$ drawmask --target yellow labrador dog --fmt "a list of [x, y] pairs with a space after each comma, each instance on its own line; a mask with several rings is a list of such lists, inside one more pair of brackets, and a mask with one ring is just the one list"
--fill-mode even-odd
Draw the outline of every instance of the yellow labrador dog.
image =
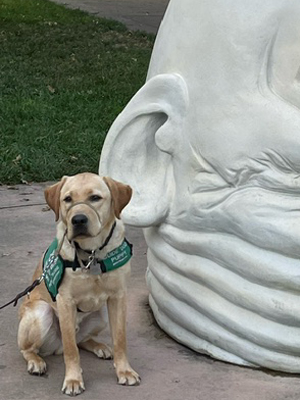
[[48, 204], [55, 213], [58, 222], [56, 238], [40, 262], [34, 274], [34, 279], [43, 276], [43, 281], [22, 304], [20, 308], [20, 321], [18, 335], [18, 345], [27, 363], [28, 373], [42, 375], [46, 370], [46, 362], [40, 357], [52, 354], [64, 354], [65, 374], [62, 391], [68, 395], [77, 395], [85, 390], [80, 363], [78, 347], [92, 352], [101, 358], [112, 358], [112, 350], [107, 346], [99, 342], [99, 333], [106, 326], [105, 319], [106, 303], [112, 336], [114, 363], [119, 385], [139, 385], [140, 377], [131, 367], [127, 359], [126, 342], [126, 281], [130, 273], [129, 244], [124, 238], [124, 226], [120, 218], [120, 213], [130, 200], [132, 193], [131, 187], [114, 180], [89, 173], [83, 173], [69, 177], [63, 177], [61, 181], [45, 190], [45, 197]]

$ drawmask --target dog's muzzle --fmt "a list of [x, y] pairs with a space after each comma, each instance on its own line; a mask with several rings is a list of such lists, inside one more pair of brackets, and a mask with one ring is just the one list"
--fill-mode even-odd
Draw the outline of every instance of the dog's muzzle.
[[74, 237], [75, 236], [77, 236], [81, 234], [87, 234], [88, 230], [88, 223], [89, 221], [86, 215], [82, 214], [77, 214], [72, 217], [71, 222], [73, 226]]
[[[90, 220], [82, 211], [77, 214], [73, 215], [70, 221], [72, 228], [72, 237], [73, 239], [79, 235], [90, 236], [90, 235], [95, 236], [89, 232], [90, 226]], [[102, 224], [100, 218], [97, 211], [91, 204], [84, 202], [77, 202], [79, 203], [75, 203], [68, 209], [67, 214], [75, 207], [79, 205], [84, 205], [90, 208], [96, 215], [99, 221], [99, 225], [101, 228]]]

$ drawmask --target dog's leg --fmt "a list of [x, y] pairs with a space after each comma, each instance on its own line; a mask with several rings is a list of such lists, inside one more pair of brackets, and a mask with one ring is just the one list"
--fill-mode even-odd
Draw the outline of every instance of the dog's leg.
[[22, 304], [20, 311], [21, 318], [18, 331], [18, 345], [24, 358], [27, 362], [27, 369], [30, 374], [37, 375], [43, 375], [46, 371], [46, 362], [37, 354], [47, 339], [47, 335], [53, 323], [53, 312], [51, 307], [44, 301], [37, 301], [32, 303]]
[[110, 347], [100, 342], [99, 337], [100, 332], [106, 328], [107, 324], [107, 315], [106, 306], [97, 312], [93, 312], [83, 318], [79, 325], [80, 327], [79, 331], [77, 334], [77, 339], [78, 347], [88, 351], [92, 352], [100, 358], [105, 359], [112, 359], [112, 351]]
[[126, 296], [125, 292], [123, 296], [110, 297], [107, 302], [108, 311], [111, 330], [113, 342], [114, 360], [114, 364], [116, 369], [116, 373], [118, 378], [118, 383], [122, 385], [138, 385], [140, 382], [140, 378], [138, 374], [131, 368], [127, 359], [126, 330]]
[[63, 393], [72, 396], [82, 393], [85, 389], [82, 376], [82, 371], [80, 365], [79, 351], [76, 342], [76, 317], [77, 311], [75, 305], [70, 298], [65, 300], [60, 294], [57, 297], [57, 304], [60, 326], [62, 337], [64, 357], [65, 367], [65, 377], [62, 389]]

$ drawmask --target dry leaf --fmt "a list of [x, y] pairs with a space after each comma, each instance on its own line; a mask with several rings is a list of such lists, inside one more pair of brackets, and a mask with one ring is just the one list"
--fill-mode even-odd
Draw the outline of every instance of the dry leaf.
[[13, 160], [14, 165], [15, 164], [19, 164], [18, 163], [22, 158], [20, 154]]
[[55, 93], [55, 89], [50, 85], [47, 86], [50, 93], [54, 94]]

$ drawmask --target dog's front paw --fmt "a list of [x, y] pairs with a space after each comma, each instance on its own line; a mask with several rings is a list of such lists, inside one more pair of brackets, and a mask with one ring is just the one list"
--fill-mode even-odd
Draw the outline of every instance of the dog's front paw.
[[113, 357], [112, 349], [108, 346], [104, 344], [100, 343], [94, 348], [94, 352], [99, 358], [106, 359], [104, 360], [112, 359]]
[[34, 375], [38, 375], [40, 376], [46, 373], [47, 368], [44, 360], [38, 356], [36, 356], [35, 359], [29, 360], [27, 366], [27, 370], [30, 374]]
[[68, 395], [71, 396], [75, 396], [81, 394], [85, 389], [84, 384], [82, 378], [81, 380], [73, 379], [68, 379], [66, 378], [63, 385], [62, 390], [63, 393]]
[[122, 369], [118, 370], [117, 368], [117, 372], [118, 384], [122, 385], [131, 386], [136, 386], [140, 384], [141, 380], [141, 379], [137, 372], [135, 372], [128, 364], [127, 368]]

